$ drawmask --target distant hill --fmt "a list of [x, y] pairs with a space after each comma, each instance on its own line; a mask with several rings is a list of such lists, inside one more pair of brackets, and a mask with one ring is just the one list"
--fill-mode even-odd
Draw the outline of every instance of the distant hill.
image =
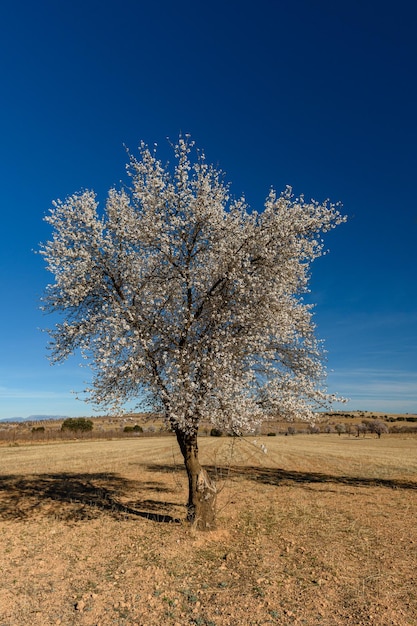
[[0, 422], [16, 423], [17, 422], [19, 423], [33, 421], [56, 420], [64, 419], [68, 416], [54, 415], [31, 415], [26, 418], [22, 417], [0, 418]]

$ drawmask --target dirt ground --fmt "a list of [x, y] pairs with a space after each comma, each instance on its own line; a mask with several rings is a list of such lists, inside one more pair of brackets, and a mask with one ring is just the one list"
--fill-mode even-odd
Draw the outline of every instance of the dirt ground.
[[[218, 530], [199, 534], [183, 522], [187, 483], [174, 438], [62, 443], [0, 448], [0, 626], [49, 626], [168, 625], [231, 626], [271, 624], [320, 626], [417, 626], [417, 439], [389, 436], [378, 439], [304, 435], [241, 440], [201, 438], [201, 458], [216, 478], [220, 489]], [[268, 446], [267, 454], [262, 453], [261, 444]]]

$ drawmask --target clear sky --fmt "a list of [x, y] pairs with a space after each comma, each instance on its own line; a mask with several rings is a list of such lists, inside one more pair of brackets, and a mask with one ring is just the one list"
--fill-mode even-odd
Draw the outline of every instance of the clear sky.
[[342, 202], [349, 221], [325, 238], [331, 252], [313, 265], [311, 300], [316, 303], [317, 331], [328, 349], [328, 388], [352, 399], [346, 409], [417, 413], [417, 212], [415, 193], [417, 169], [417, 6], [413, 0], [392, 2], [361, 0], [213, 0], [209, 2], [158, 0], [74, 0], [65, 3], [54, 0], [5, 0], [0, 10], [1, 97], [0, 102], [1, 215], [0, 236], [0, 418], [44, 414], [77, 416], [91, 413], [90, 407], [75, 399], [70, 390], [81, 390], [90, 373], [74, 359], [56, 367], [47, 362], [47, 335], [39, 330], [54, 323], [39, 311], [39, 299], [49, 279], [41, 258], [32, 252], [51, 235], [42, 219], [54, 200], [85, 188], [94, 188], [103, 200], [108, 188], [126, 179], [124, 144], [134, 151], [141, 140], [159, 145], [164, 162], [169, 155], [166, 138], [176, 139], [179, 133], [190, 133], [209, 160], [225, 171], [235, 196], [244, 192], [251, 206], [260, 209], [271, 185], [280, 191], [289, 183], [297, 195]]

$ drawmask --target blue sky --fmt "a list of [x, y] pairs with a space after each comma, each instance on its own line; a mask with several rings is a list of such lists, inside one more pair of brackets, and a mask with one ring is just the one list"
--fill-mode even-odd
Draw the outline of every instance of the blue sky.
[[108, 188], [125, 179], [125, 144], [133, 151], [141, 140], [159, 145], [163, 161], [170, 156], [166, 138], [189, 132], [209, 159], [224, 170], [236, 196], [244, 192], [249, 203], [259, 210], [271, 185], [280, 191], [288, 184], [310, 199], [341, 201], [350, 220], [325, 238], [331, 253], [313, 264], [311, 300], [316, 303], [316, 327], [328, 350], [328, 388], [352, 399], [345, 409], [417, 413], [417, 211], [415, 192], [417, 168], [417, 10], [414, 2], [339, 1], [321, 0], [196, 1], [76, 0], [70, 2], [16, 0], [3, 3], [0, 12], [1, 95], [0, 104], [1, 212], [0, 241], [0, 418], [38, 414], [87, 415], [92, 409], [74, 398], [70, 390], [81, 390], [90, 373], [74, 359], [54, 368], [47, 363], [47, 335], [39, 330], [54, 322], [39, 311], [39, 300], [49, 279], [41, 258], [32, 252], [51, 234], [42, 219], [53, 201], [84, 188], [94, 188], [103, 200]]

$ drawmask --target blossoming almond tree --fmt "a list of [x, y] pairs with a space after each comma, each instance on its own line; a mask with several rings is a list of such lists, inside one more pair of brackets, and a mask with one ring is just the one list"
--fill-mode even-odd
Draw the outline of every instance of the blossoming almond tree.
[[216, 487], [199, 463], [197, 437], [200, 421], [209, 421], [215, 427], [236, 434], [249, 431], [271, 416], [311, 419], [313, 409], [335, 400], [323, 389], [324, 370], [321, 345], [314, 336], [311, 307], [303, 302], [301, 294], [307, 290], [310, 263], [324, 252], [321, 235], [344, 220], [336, 205], [293, 198], [289, 187], [280, 196], [270, 190], [262, 212], [251, 211], [243, 199], [231, 199], [221, 172], [209, 165], [188, 138], [180, 138], [175, 148], [175, 166], [166, 168], [146, 145], [140, 145], [140, 159], [130, 156], [127, 168], [132, 183], [129, 190], [110, 189], [104, 211], [100, 213], [94, 192], [86, 191], [55, 203], [46, 219], [53, 229], [53, 238], [40, 249], [55, 279], [45, 292], [44, 309], [62, 313], [62, 321], [51, 330], [51, 362], [59, 362], [78, 350], [92, 363], [93, 383], [87, 391], [91, 401], [111, 411], [129, 401], [153, 402], [175, 433], [184, 460], [189, 482], [188, 519], [201, 529], [214, 527]]

